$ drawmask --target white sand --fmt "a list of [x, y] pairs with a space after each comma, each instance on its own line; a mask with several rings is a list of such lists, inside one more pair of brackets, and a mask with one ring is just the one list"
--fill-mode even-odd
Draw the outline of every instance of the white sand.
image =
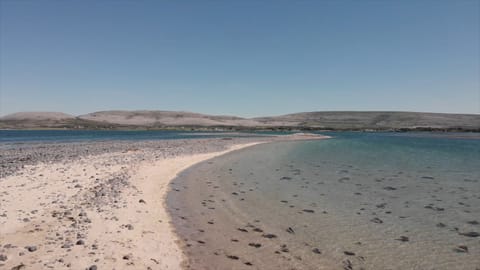
[[[165, 204], [165, 200], [169, 182], [185, 169], [199, 162], [239, 149], [253, 145], [258, 143], [249, 143], [234, 146], [225, 151], [203, 154], [197, 154], [166, 159], [147, 156], [143, 161], [135, 150], [122, 153], [114, 153], [85, 157], [77, 161], [53, 164], [42, 164], [25, 167], [21, 174], [7, 177], [0, 181], [0, 255], [8, 256], [6, 261], [0, 260], [0, 268], [9, 269], [16, 266], [25, 265], [17, 269], [87, 269], [95, 264], [99, 269], [179, 269], [184, 256], [178, 245]], [[99, 185], [114, 177], [129, 179], [122, 184], [104, 185], [104, 189], [99, 189]], [[104, 197], [91, 195], [105, 190], [112, 193]], [[36, 250], [32, 252], [26, 251], [25, 246], [35, 246]], [[85, 243], [80, 245], [75, 244], [80, 238]], [[10, 243], [13, 247], [4, 246]], [[115, 180], [110, 183], [122, 182]], [[105, 201], [96, 202], [96, 199]]]

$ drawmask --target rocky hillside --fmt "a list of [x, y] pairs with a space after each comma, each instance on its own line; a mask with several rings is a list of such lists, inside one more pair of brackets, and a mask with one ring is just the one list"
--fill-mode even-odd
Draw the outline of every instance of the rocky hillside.
[[79, 119], [122, 125], [141, 126], [256, 126], [260, 124], [253, 120], [230, 116], [216, 116], [187, 112], [163, 111], [101, 111], [79, 116]]
[[352, 130], [427, 130], [432, 129], [437, 130], [480, 131], [480, 114], [452, 114], [408, 112], [363, 112], [347, 111], [325, 112], [308, 112], [291, 114], [280, 116], [252, 118], [248, 119], [232, 116], [223, 116], [209, 115], [187, 112], [165, 111], [147, 111], [104, 111], [91, 113], [75, 117], [67, 114], [52, 112], [28, 112], [11, 114], [0, 118], [0, 128], [20, 129], [35, 128], [61, 128], [84, 129], [150, 129], [173, 128], [208, 128], [259, 129], [313, 129]]
[[75, 118], [74, 116], [67, 114], [59, 112], [17, 112], [19, 113], [15, 113], [7, 115], [1, 118], [0, 119], [5, 121], [55, 121]]
[[468, 114], [421, 113], [417, 112], [367, 112], [345, 111], [337, 111], [335, 112], [310, 112], [290, 114], [281, 116], [258, 118], [254, 119], [265, 125], [298, 126], [317, 128], [342, 129], [410, 129], [421, 128], [444, 129], [452, 128], [471, 129], [480, 129], [480, 115]]

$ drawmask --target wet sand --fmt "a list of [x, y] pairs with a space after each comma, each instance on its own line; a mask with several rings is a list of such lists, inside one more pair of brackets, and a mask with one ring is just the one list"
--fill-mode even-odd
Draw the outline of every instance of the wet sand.
[[[324, 252], [324, 248], [308, 241], [299, 243], [295, 237], [303, 233], [304, 228], [299, 228], [297, 223], [291, 223], [289, 216], [301, 215], [312, 215], [309, 209], [302, 210], [301, 206], [292, 204], [295, 198], [279, 197], [274, 203], [280, 205], [282, 209], [272, 207], [270, 198], [264, 197], [267, 193], [268, 185], [262, 188], [258, 181], [266, 181], [249, 169], [253, 162], [260, 167], [264, 166], [270, 172], [269, 159], [256, 159], [254, 154], [276, 147], [285, 148], [285, 143], [276, 143], [238, 151], [233, 155], [227, 155], [200, 163], [181, 173], [171, 184], [173, 191], [167, 196], [167, 205], [175, 225], [176, 232], [182, 239], [181, 246], [187, 256], [183, 269], [318, 269], [339, 269], [337, 263], [320, 255]], [[245, 166], [241, 161], [250, 159], [249, 165]], [[278, 175], [273, 170], [270, 175]], [[306, 248], [309, 253], [303, 253]]]
[[[479, 225], [480, 219], [478, 166], [461, 167], [459, 163], [476, 163], [433, 152], [412, 151], [391, 153], [384, 153], [398, 148], [376, 149], [362, 141], [355, 145], [342, 141], [330, 149], [327, 144], [335, 145], [335, 139], [319, 142], [296, 142], [263, 144], [201, 163], [185, 171], [171, 183], [174, 192], [169, 193], [167, 203], [177, 232], [182, 238], [181, 245], [188, 257], [184, 269], [446, 269], [477, 269], [480, 265]], [[411, 160], [412, 156], [423, 160]]]

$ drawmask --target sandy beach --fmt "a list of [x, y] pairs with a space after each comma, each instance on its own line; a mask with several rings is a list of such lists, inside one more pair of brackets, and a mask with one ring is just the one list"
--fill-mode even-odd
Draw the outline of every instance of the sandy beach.
[[180, 172], [197, 163], [238, 149], [273, 140], [312, 139], [301, 135], [280, 138], [229, 138], [177, 140], [134, 142], [107, 142], [32, 144], [3, 146], [1, 158], [2, 173], [0, 180], [0, 267], [7, 269], [179, 269], [184, 256], [179, 246], [166, 210], [165, 199], [171, 180]]
[[[170, 181], [180, 172], [190, 166], [201, 161], [258, 143], [243, 139], [227, 141], [229, 140], [193, 140], [181, 142], [183, 151], [179, 152], [177, 142], [165, 142], [165, 149], [159, 150], [138, 147], [135, 143], [124, 143], [124, 150], [92, 155], [84, 155], [70, 160], [43, 162], [33, 165], [27, 165], [0, 180], [0, 200], [1, 204], [0, 217], [0, 267], [8, 269], [179, 269], [183, 255], [176, 242], [164, 204], [164, 200]], [[116, 150], [123, 148], [117, 145]], [[163, 145], [159, 142], [151, 144]]]

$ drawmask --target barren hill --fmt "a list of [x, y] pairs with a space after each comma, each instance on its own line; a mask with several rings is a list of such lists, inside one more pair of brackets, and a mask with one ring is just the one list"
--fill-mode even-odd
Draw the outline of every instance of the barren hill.
[[15, 113], [7, 115], [1, 118], [0, 119], [1, 120], [21, 121], [24, 120], [36, 121], [55, 120], [60, 120], [71, 119], [75, 118], [74, 116], [60, 112], [17, 112], [19, 113]]
[[457, 114], [435, 113], [408, 112], [366, 111], [328, 111], [326, 112], [309, 112], [290, 114], [281, 116], [256, 118], [254, 119], [265, 125], [298, 126], [317, 128], [346, 129], [413, 129], [418, 128], [449, 129], [459, 128], [466, 129], [480, 129], [480, 115], [476, 114]]
[[101, 111], [79, 116], [80, 119], [124, 125], [141, 126], [257, 126], [259, 123], [253, 120], [230, 116], [214, 116], [188, 112], [162, 111]]
[[270, 117], [249, 118], [243, 118], [232, 116], [224, 116], [210, 115], [187, 112], [165, 111], [144, 111], [104, 111], [91, 113], [75, 117], [66, 114], [50, 112], [45, 113], [41, 112], [16, 113], [0, 118], [0, 128], [22, 129], [33, 128], [63, 128], [86, 129], [150, 129], [173, 128], [210, 128], [214, 127], [240, 129], [317, 129], [348, 130], [440, 130], [463, 131], [480, 131], [480, 114], [453, 114], [437, 113], [370, 111], [361, 112], [353, 111], [307, 112]]
[[74, 116], [59, 112], [20, 112], [16, 113], [10, 114], [0, 118], [0, 128], [17, 129], [47, 128], [56, 128], [65, 127], [65, 123], [70, 123], [75, 120]]

